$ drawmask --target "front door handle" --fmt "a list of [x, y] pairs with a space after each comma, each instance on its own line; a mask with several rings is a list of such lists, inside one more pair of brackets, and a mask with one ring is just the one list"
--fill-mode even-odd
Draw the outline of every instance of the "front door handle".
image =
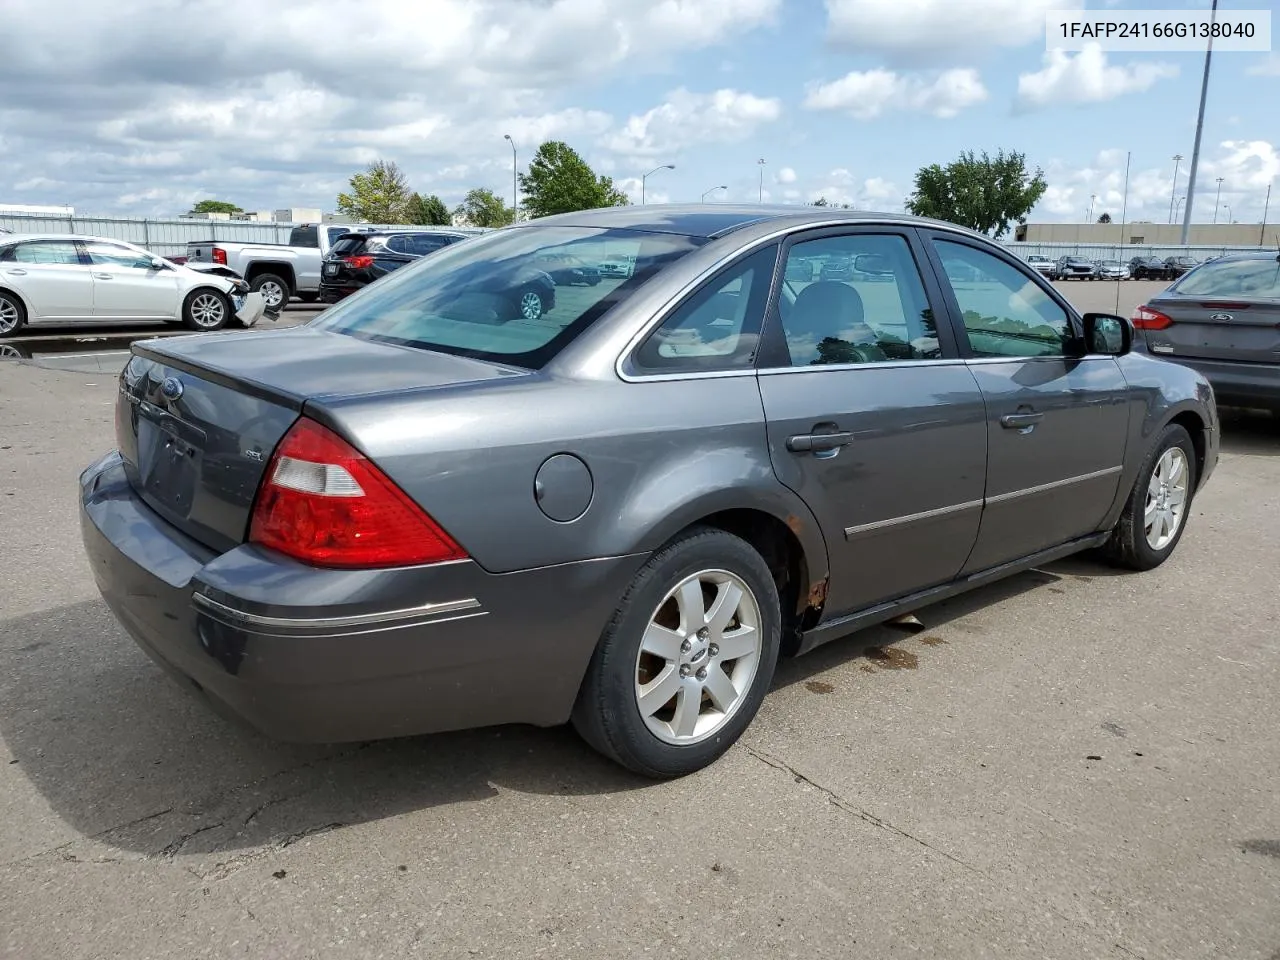
[[1001, 417], [1001, 426], [1007, 429], [1016, 429], [1021, 430], [1035, 425], [1042, 421], [1044, 413], [1019, 413], [1006, 415]]
[[106, 273], [94, 273], [93, 276], [95, 279], [110, 280], [114, 279], [114, 275]]
[[23, 276], [27, 275], [27, 271], [23, 269], [9, 269], [5, 272], [12, 276]]
[[854, 436], [851, 432], [837, 431], [826, 433], [814, 433], [794, 436], [787, 438], [786, 445], [788, 450], [792, 452], [811, 452], [816, 453], [834, 451], [853, 442]]

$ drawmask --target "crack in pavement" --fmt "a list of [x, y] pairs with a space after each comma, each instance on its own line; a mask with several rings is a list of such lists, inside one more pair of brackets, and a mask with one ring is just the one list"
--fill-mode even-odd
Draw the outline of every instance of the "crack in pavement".
[[988, 876], [980, 870], [957, 857], [859, 807], [842, 797], [833, 790], [818, 783], [785, 762], [741, 741], [740, 742], [744, 749], [752, 756], [769, 766], [792, 775], [796, 780], [807, 784], [825, 795], [830, 803], [845, 811], [858, 817], [868, 823], [886, 830], [916, 843], [970, 871], [989, 880]]

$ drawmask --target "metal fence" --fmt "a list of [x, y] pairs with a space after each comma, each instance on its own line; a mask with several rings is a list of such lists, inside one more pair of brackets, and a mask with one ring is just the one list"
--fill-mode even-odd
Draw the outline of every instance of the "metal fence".
[[[139, 245], [160, 256], [185, 255], [187, 244], [193, 241], [219, 240], [231, 242], [286, 243], [295, 224], [245, 221], [135, 218], [131, 217], [41, 216], [0, 214], [0, 227], [16, 233], [70, 233], [122, 240]], [[1190, 256], [1200, 260], [1234, 251], [1257, 251], [1258, 246], [1191, 246], [1138, 244], [1052, 243], [1005, 241], [1003, 245], [1020, 256], [1040, 255], [1055, 259], [1064, 255], [1081, 256], [1091, 260], [1115, 259], [1125, 261], [1137, 256]]]

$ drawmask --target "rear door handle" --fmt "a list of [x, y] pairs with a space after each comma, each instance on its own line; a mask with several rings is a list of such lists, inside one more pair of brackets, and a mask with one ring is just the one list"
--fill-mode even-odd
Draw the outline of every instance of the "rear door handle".
[[787, 438], [786, 445], [788, 450], [792, 452], [826, 452], [836, 450], [853, 442], [854, 436], [851, 432], [838, 431], [829, 433], [814, 433], [794, 436]]
[[114, 279], [114, 275], [105, 273], [94, 273], [93, 276], [95, 279], [110, 280]]
[[1035, 425], [1042, 421], [1044, 413], [1021, 413], [1006, 415], [1001, 417], [1001, 426], [1007, 429], [1024, 429]]
[[23, 276], [27, 275], [27, 271], [23, 269], [10, 269], [5, 272], [12, 276]]

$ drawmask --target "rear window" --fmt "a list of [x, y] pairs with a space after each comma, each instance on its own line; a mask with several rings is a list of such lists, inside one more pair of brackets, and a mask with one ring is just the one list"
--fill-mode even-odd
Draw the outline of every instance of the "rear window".
[[347, 237], [343, 237], [334, 242], [329, 253], [336, 256], [347, 256], [355, 254], [363, 250], [366, 244], [366, 238], [359, 236], [351, 236]]
[[327, 228], [328, 243], [332, 244], [342, 235], [350, 231], [353, 228], [349, 226], [342, 226], [340, 227], [331, 227]]
[[[499, 231], [449, 246], [397, 271], [320, 315], [311, 326], [341, 334], [538, 369], [546, 364], [593, 323], [660, 270], [707, 241], [698, 238], [631, 231], [548, 226]], [[590, 264], [622, 260], [635, 265], [622, 276], [606, 276], [595, 286], [558, 286], [544, 269], [546, 255], [572, 256]]]
[[1212, 261], [1189, 273], [1172, 288], [1181, 295], [1208, 297], [1234, 297], [1280, 299], [1280, 260], [1270, 257], [1229, 261]]

